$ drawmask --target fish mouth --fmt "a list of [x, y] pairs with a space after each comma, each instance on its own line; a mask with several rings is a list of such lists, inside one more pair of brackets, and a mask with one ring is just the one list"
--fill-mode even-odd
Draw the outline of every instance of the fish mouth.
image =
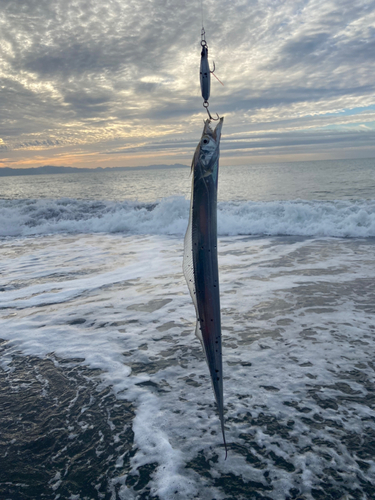
[[206, 120], [203, 132], [203, 134], [206, 134], [210, 136], [218, 143], [220, 142], [221, 134], [221, 132], [223, 124], [224, 117], [221, 117], [219, 121], [214, 129], [212, 129], [210, 125], [212, 121], [209, 119]]

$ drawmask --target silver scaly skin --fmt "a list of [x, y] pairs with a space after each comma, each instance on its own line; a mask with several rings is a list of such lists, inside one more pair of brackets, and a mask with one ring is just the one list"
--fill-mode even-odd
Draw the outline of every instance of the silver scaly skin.
[[219, 150], [223, 118], [222, 117], [213, 131], [210, 126], [210, 120], [206, 120], [201, 139], [196, 149], [192, 163], [192, 187], [189, 222], [184, 244], [184, 257], [183, 268], [185, 276], [196, 311], [197, 318], [196, 333], [202, 344], [209, 369], [214, 393], [218, 409], [225, 448], [227, 450], [225, 438], [223, 403], [223, 385], [221, 335], [221, 323], [218, 266], [217, 249], [217, 190], [218, 184]]

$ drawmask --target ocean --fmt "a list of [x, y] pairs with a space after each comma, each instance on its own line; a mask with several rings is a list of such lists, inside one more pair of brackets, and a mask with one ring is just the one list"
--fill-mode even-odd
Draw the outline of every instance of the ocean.
[[6, 500], [40, 499], [211, 500], [271, 499], [276, 500], [374, 500], [375, 494], [375, 159], [368, 159], [219, 167], [218, 240], [222, 321], [225, 417], [228, 456], [226, 460], [209, 374], [199, 341], [195, 337], [195, 312], [182, 271], [183, 240], [188, 220], [190, 193], [190, 168], [8, 177], [0, 177], [0, 498]]

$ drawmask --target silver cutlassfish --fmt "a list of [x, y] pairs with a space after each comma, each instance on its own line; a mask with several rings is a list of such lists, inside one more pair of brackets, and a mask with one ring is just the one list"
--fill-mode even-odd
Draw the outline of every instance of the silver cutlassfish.
[[212, 131], [209, 118], [205, 122], [202, 137], [196, 149], [192, 163], [192, 187], [189, 222], [184, 243], [184, 255], [183, 268], [185, 276], [196, 311], [197, 318], [196, 335], [201, 341], [208, 365], [220, 419], [224, 444], [227, 452], [224, 425], [223, 398], [223, 382], [221, 336], [221, 322], [217, 249], [217, 190], [218, 184], [219, 150], [223, 121], [223, 116]]

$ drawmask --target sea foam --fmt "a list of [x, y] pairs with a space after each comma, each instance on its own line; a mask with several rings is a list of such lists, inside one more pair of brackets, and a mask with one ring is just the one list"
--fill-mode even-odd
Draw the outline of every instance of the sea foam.
[[[165, 198], [149, 204], [130, 201], [117, 202], [70, 199], [0, 200], [0, 237], [13, 237], [63, 233], [81, 234], [104, 233], [182, 235], [186, 232], [190, 201], [181, 196]], [[375, 200], [345, 201], [316, 201], [294, 200], [290, 201], [256, 202], [247, 201], [218, 203], [218, 235], [273, 235], [352, 237], [375, 237]]]

